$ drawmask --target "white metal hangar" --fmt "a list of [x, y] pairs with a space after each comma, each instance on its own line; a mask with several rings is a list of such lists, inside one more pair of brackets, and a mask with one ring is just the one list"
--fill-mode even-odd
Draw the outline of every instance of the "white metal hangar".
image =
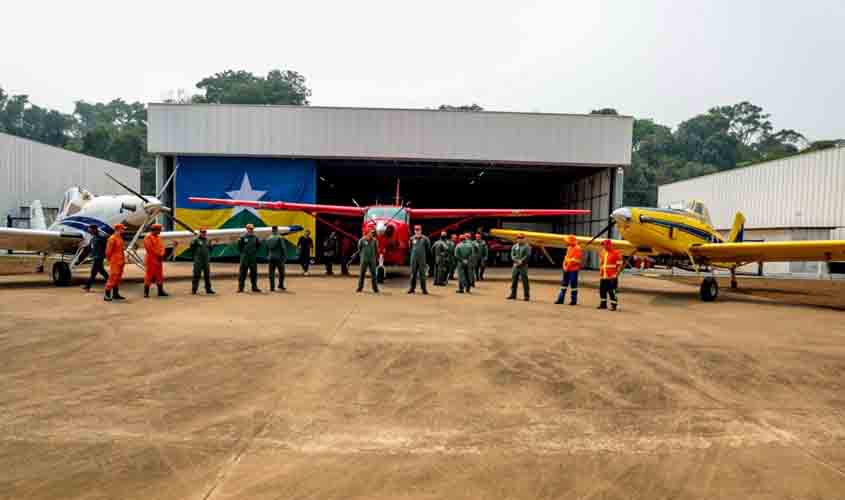
[[30, 205], [35, 200], [41, 200], [48, 225], [60, 209], [60, 204], [67, 189], [76, 185], [96, 194], [122, 193], [123, 189], [105, 176], [107, 172], [134, 189], [139, 189], [140, 179], [139, 169], [76, 153], [71, 151], [6, 134], [0, 132], [0, 212], [4, 218], [3, 226], [10, 222], [17, 226], [28, 227]]
[[[588, 208], [592, 215], [553, 220], [539, 219], [528, 222], [538, 229], [589, 234], [604, 227], [610, 212], [621, 204], [623, 168], [630, 164], [633, 118], [623, 116], [294, 106], [149, 104], [148, 151], [157, 155], [157, 185], [162, 186], [178, 164], [178, 173], [164, 201], [184, 217], [211, 228], [247, 222], [242, 210], [200, 211], [186, 199], [190, 196], [227, 197], [248, 195], [263, 200], [281, 200], [340, 204], [392, 202], [399, 178], [401, 198], [417, 207], [540, 208]], [[273, 218], [273, 223], [298, 223], [313, 228], [313, 220], [302, 214], [285, 219]], [[472, 221], [487, 228], [503, 221]], [[264, 223], [266, 214], [254, 213]]]
[[[729, 230], [736, 212], [743, 212], [746, 217], [745, 239], [773, 241], [845, 239], [845, 148], [838, 147], [824, 150], [806, 153], [660, 186], [658, 192], [659, 206], [668, 206], [694, 199], [702, 200], [709, 209], [714, 227], [721, 231]], [[764, 269], [767, 274], [805, 273], [823, 275], [832, 270], [838, 273], [845, 272], [841, 263], [830, 264], [793, 262], [789, 263], [766, 263]]]

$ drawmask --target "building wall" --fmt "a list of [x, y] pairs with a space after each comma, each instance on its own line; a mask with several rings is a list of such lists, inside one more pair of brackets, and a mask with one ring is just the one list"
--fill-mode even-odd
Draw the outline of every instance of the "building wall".
[[105, 176], [107, 172], [134, 189], [140, 189], [140, 170], [119, 164], [83, 155], [62, 149], [6, 134], [0, 133], [0, 215], [4, 216], [11, 211], [17, 214], [21, 207], [28, 207], [34, 199], [38, 199], [46, 209], [57, 208], [63, 198], [64, 193], [69, 187], [80, 186], [96, 194], [109, 194], [122, 193], [123, 189]]
[[620, 116], [550, 114], [354, 108], [329, 108], [304, 106], [192, 105], [149, 104], [148, 150], [154, 153], [171, 154], [337, 158], [404, 159], [596, 166], [630, 165], [633, 118]]
[[833, 148], [696, 178], [665, 185], [659, 187], [658, 196], [660, 206], [692, 199], [702, 200], [708, 207], [715, 226], [720, 230], [730, 228], [736, 211], [742, 211], [747, 219], [746, 228], [830, 228], [845, 227], [845, 148]]

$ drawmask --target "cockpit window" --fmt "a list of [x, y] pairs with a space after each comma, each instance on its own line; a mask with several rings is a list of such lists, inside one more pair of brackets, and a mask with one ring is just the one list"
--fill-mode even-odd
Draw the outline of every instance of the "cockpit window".
[[708, 224], [711, 224], [711, 221], [708, 209], [706, 207], [703, 202], [695, 200], [688, 203], [687, 210], [693, 214], [699, 217], [700, 219]]
[[407, 224], [408, 216], [406, 210], [400, 207], [386, 206], [379, 206], [375, 207], [370, 207], [367, 211], [367, 219], [380, 218], [391, 218], [405, 221]]

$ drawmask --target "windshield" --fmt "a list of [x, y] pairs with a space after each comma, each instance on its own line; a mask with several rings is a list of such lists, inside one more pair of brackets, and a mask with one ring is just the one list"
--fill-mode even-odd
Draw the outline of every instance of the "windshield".
[[405, 209], [397, 206], [377, 206], [368, 208], [366, 217], [369, 219], [380, 218], [390, 218], [400, 220], [407, 222], [407, 213]]
[[687, 207], [688, 211], [695, 215], [708, 224], [711, 224], [711, 221], [708, 209], [706, 207], [703, 202], [695, 200], [689, 203]]

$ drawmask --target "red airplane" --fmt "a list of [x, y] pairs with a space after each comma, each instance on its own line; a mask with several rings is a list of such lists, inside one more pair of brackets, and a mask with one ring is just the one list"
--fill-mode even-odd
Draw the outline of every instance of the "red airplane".
[[411, 218], [420, 219], [433, 219], [462, 218], [457, 222], [431, 233], [431, 237], [438, 236], [440, 232], [455, 228], [475, 218], [490, 217], [517, 217], [580, 215], [589, 214], [590, 210], [574, 209], [421, 209], [401, 205], [399, 195], [399, 183], [397, 182], [396, 200], [394, 205], [350, 206], [313, 204], [277, 201], [254, 201], [197, 197], [188, 197], [191, 202], [215, 205], [251, 207], [257, 209], [264, 209], [290, 211], [300, 211], [309, 214], [340, 233], [356, 241], [360, 238], [318, 215], [319, 214], [363, 217], [362, 234], [374, 229], [379, 245], [378, 280], [382, 280], [385, 272], [384, 265], [403, 265], [408, 253], [410, 236]]

